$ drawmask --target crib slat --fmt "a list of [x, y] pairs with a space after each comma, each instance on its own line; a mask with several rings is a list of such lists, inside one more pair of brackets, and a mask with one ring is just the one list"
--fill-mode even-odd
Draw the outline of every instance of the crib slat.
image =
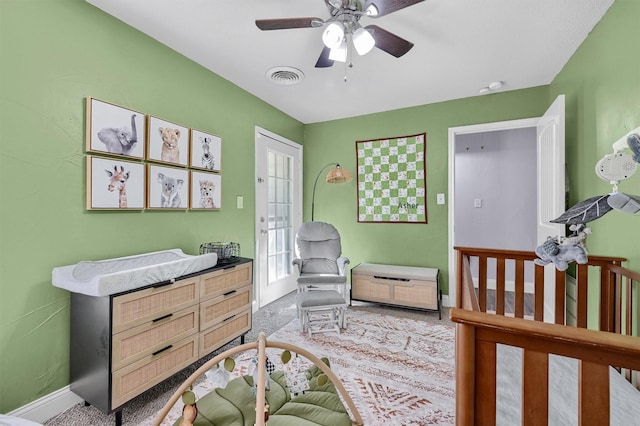
[[614, 329], [613, 315], [614, 291], [614, 284], [615, 274], [607, 268], [601, 268], [600, 275], [600, 295], [601, 299], [600, 306], [600, 331], [608, 331], [612, 332]]
[[566, 291], [566, 276], [564, 271], [560, 271], [556, 269], [555, 274], [555, 323], [563, 325], [565, 324], [565, 313]]
[[519, 318], [524, 318], [524, 307], [525, 303], [524, 298], [524, 260], [520, 259], [516, 259], [515, 264], [515, 310], [514, 315]]
[[588, 293], [588, 265], [578, 265], [577, 270], [577, 298], [576, 296], [577, 304], [577, 327], [583, 328], [587, 328]]
[[534, 302], [535, 306], [534, 311], [534, 320], [539, 321], [544, 321], [544, 286], [545, 282], [544, 277], [544, 267], [539, 265], [535, 265], [535, 275]]
[[625, 278], [626, 288], [626, 326], [625, 335], [632, 335], [632, 324], [633, 316], [632, 318], [633, 306], [633, 302], [634, 302], [632, 289], [633, 285], [631, 278], [627, 277]]
[[621, 334], [622, 328], [622, 276], [618, 275], [616, 279], [615, 286], [615, 333]]
[[496, 425], [496, 344], [486, 342], [476, 341], [476, 350], [475, 355], [476, 359], [475, 408], [476, 415], [474, 424], [479, 425]]
[[523, 361], [522, 418], [522, 425], [526, 426], [531, 425], [546, 425], [548, 421], [548, 354], [530, 350], [524, 350]]
[[496, 262], [496, 313], [499, 315], [504, 315], [505, 311], [505, 258], [498, 258]]
[[609, 366], [605, 364], [598, 364], [586, 361], [580, 361], [579, 376], [579, 407], [578, 424], [581, 426], [595, 426], [608, 425], [610, 420], [609, 393]]
[[487, 306], [487, 256], [480, 256], [479, 259], [479, 303], [481, 312], [486, 312]]

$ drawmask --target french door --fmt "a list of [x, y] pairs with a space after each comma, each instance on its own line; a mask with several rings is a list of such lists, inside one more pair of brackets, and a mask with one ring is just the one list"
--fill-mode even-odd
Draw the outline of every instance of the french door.
[[256, 162], [256, 225], [255, 229], [256, 245], [256, 299], [260, 308], [296, 289], [297, 274], [291, 263], [295, 255], [295, 234], [302, 221], [301, 172], [302, 146], [263, 129], [256, 128], [255, 154]]

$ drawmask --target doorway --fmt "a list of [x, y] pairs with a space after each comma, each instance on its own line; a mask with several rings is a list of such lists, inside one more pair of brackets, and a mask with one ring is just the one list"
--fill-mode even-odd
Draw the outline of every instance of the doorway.
[[256, 202], [255, 209], [255, 275], [256, 281], [255, 290], [256, 310], [295, 290], [297, 286], [297, 278], [293, 269], [292, 260], [295, 254], [295, 233], [302, 221], [302, 146], [294, 142], [256, 126], [255, 139]]
[[[459, 127], [449, 129], [449, 269], [449, 305], [455, 306], [456, 302], [456, 258], [453, 246], [458, 245], [456, 232], [465, 228], [456, 223], [457, 210], [456, 201], [456, 165], [462, 164], [456, 161], [456, 150], [466, 151], [463, 142], [469, 143], [474, 140], [482, 143], [483, 138], [474, 136], [494, 132], [521, 130], [525, 133], [529, 132], [535, 139], [535, 156], [529, 159], [535, 166], [535, 190], [529, 187], [528, 191], [535, 191], [535, 236], [525, 236], [519, 244], [530, 244], [532, 238], [535, 242], [530, 252], [549, 235], [564, 235], [564, 226], [548, 222], [564, 212], [565, 208], [564, 131], [564, 95], [560, 95], [549, 108], [542, 117]], [[503, 189], [499, 184], [485, 189], [492, 199], [502, 204], [493, 210], [494, 219], [504, 220], [509, 210], [509, 199], [503, 196]], [[554, 305], [554, 294], [545, 290], [545, 321], [553, 321], [553, 310], [546, 308]], [[482, 209], [482, 197], [472, 200], [474, 209]], [[496, 165], [490, 172], [495, 174], [507, 167], [493, 161]], [[545, 267], [545, 274], [554, 274], [552, 264]], [[521, 249], [523, 248], [506, 246], [490, 248]], [[481, 143], [472, 148], [481, 152]], [[534, 219], [528, 217], [529, 223]]]

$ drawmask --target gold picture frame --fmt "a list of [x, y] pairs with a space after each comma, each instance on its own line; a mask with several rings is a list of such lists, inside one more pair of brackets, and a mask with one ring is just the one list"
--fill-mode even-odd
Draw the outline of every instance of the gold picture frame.
[[140, 160], [145, 158], [147, 121], [145, 114], [140, 112], [93, 98], [89, 97], [86, 100], [86, 152], [91, 153], [104, 154], [131, 158]]
[[220, 210], [222, 199], [222, 180], [220, 174], [210, 172], [190, 170], [190, 208], [193, 210]]
[[141, 210], [145, 208], [146, 173], [142, 163], [123, 160], [124, 159], [88, 155], [86, 169], [87, 188], [86, 195], [86, 210]]

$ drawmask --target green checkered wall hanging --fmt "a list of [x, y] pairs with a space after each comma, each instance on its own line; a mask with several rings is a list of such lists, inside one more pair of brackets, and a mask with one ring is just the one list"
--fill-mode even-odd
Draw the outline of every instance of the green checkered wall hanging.
[[426, 161], [425, 157], [426, 133], [416, 135], [356, 142], [357, 159], [358, 195], [358, 222], [391, 223], [427, 223], [426, 190]]

